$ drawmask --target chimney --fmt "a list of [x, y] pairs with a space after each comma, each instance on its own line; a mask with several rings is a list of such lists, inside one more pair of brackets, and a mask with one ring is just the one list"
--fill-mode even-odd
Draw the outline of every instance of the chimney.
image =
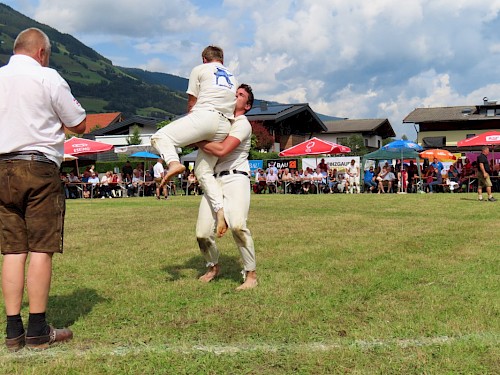
[[268, 107], [268, 105], [267, 101], [262, 100], [260, 103], [260, 107], [261, 111], [267, 111]]

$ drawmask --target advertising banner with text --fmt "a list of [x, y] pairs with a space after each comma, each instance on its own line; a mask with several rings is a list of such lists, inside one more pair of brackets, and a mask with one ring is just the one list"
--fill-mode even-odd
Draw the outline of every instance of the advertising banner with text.
[[341, 171], [345, 169], [350, 163], [354, 159], [359, 166], [360, 160], [360, 156], [350, 156], [348, 157], [333, 157], [317, 158], [319, 159], [313, 158], [308, 158], [302, 159], [302, 169], [306, 169], [308, 167], [315, 169], [318, 163], [320, 163], [321, 159], [324, 159], [326, 164], [328, 165], [330, 169], [337, 169], [337, 171]]

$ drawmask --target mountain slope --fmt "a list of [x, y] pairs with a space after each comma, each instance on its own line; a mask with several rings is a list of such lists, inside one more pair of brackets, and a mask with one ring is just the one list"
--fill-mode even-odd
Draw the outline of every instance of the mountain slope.
[[[187, 104], [187, 96], [180, 90], [169, 88], [159, 80], [146, 80], [138, 74], [132, 74], [113, 65], [111, 61], [85, 45], [69, 34], [64, 34], [46, 25], [37, 22], [25, 16], [4, 4], [0, 4], [0, 65], [6, 64], [11, 55], [14, 41], [19, 32], [30, 27], [37, 27], [44, 31], [51, 39], [52, 47], [50, 66], [58, 71], [69, 83], [74, 94], [86, 109], [88, 113], [121, 111], [126, 117], [135, 114], [164, 118], [168, 118], [185, 112]], [[177, 81], [182, 82], [182, 78], [178, 77]]]

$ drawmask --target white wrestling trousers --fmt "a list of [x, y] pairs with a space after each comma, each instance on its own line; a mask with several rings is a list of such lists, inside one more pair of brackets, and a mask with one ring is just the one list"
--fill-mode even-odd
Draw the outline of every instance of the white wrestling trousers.
[[[180, 161], [176, 148], [186, 146], [196, 142], [205, 140], [210, 141], [220, 141], [224, 140], [229, 132], [231, 124], [230, 121], [217, 111], [192, 111], [187, 115], [171, 123], [157, 131], [151, 138], [151, 143], [159, 152], [167, 165], [173, 161]], [[202, 152], [197, 159], [195, 169], [195, 173], [215, 212], [219, 210], [223, 205], [221, 192], [213, 176], [213, 171], [217, 158]], [[199, 164], [200, 159], [205, 161]]]
[[[240, 174], [232, 174], [216, 179], [221, 188], [224, 199], [224, 210], [225, 218], [232, 233], [233, 237], [242, 257], [243, 265], [246, 272], [256, 270], [256, 264], [254, 244], [250, 231], [246, 225], [250, 203], [250, 183], [248, 177]], [[216, 217], [214, 212], [210, 208], [209, 203], [204, 194], [200, 203], [199, 212], [196, 228], [196, 234], [200, 250], [206, 261], [207, 268], [219, 263], [219, 252], [215, 242], [215, 233]]]
[[216, 212], [223, 207], [223, 197], [221, 188], [213, 175], [214, 173], [214, 167], [218, 160], [216, 156], [206, 153], [202, 150], [198, 148], [198, 154], [195, 163], [194, 172], [203, 191], [203, 197], [207, 198], [213, 211]]
[[353, 192], [354, 184], [356, 185], [356, 189], [357, 193], [360, 193], [360, 188], [359, 181], [358, 177], [349, 176], [349, 188], [351, 195]]

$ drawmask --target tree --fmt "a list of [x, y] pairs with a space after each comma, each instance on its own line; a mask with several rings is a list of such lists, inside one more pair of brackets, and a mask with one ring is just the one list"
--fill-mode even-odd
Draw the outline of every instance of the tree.
[[160, 129], [167, 125], [172, 121], [169, 120], [163, 120], [165, 121], [158, 122], [157, 125], [157, 129]]
[[142, 139], [141, 139], [138, 125], [135, 125], [133, 128], [132, 134], [126, 139], [128, 145], [139, 145], [142, 143]]
[[364, 138], [360, 135], [358, 134], [350, 136], [347, 139], [343, 144], [351, 149], [351, 153], [350, 154], [358, 156], [361, 156], [369, 152], [367, 148], [364, 144]]
[[255, 136], [256, 140], [255, 145], [256, 149], [260, 150], [264, 149], [265, 150], [269, 150], [273, 146], [274, 142], [274, 138], [264, 126], [260, 123], [257, 122], [252, 124], [252, 131]]

